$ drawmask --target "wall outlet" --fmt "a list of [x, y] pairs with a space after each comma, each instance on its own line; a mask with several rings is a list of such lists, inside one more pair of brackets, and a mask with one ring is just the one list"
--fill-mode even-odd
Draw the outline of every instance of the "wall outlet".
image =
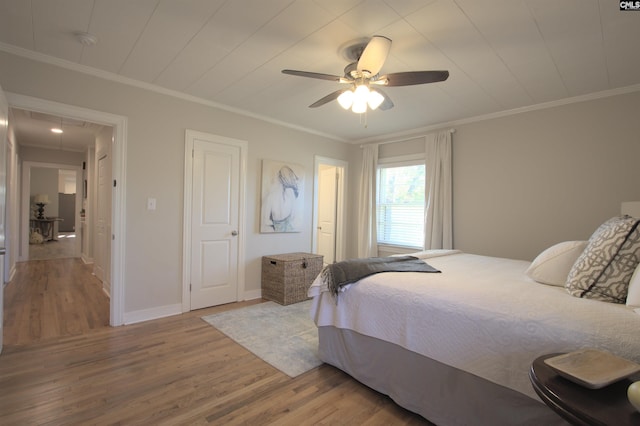
[[148, 198], [147, 203], [147, 210], [156, 210], [156, 199], [154, 198]]

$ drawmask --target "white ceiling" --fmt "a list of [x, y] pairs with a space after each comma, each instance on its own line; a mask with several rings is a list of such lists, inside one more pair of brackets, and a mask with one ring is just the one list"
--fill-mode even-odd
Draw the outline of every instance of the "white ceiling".
[[[101, 130], [103, 126], [98, 124], [86, 122], [69, 118], [64, 118], [42, 113], [12, 108], [10, 114], [10, 119], [14, 128], [16, 139], [19, 145], [33, 147], [67, 151], [84, 152], [90, 147], [94, 146], [97, 135]], [[61, 134], [51, 132], [52, 127], [64, 130]]]
[[[441, 124], [616, 89], [638, 90], [640, 79], [640, 12], [620, 11], [618, 1], [609, 0], [183, 0], [0, 0], [0, 49], [27, 54], [17, 47], [113, 74], [113, 78], [140, 81], [228, 108], [349, 141], [361, 141]], [[392, 110], [369, 112], [365, 127], [357, 114], [342, 110], [335, 101], [314, 110], [306, 107], [339, 87], [337, 83], [285, 75], [280, 70], [288, 68], [340, 75], [347, 62], [340, 49], [351, 41], [378, 34], [393, 39], [391, 53], [380, 73], [420, 70], [449, 70], [450, 78], [444, 82], [408, 87], [390, 87], [385, 90], [396, 105]], [[83, 31], [93, 33], [99, 41], [93, 46], [82, 45], [74, 34]]]

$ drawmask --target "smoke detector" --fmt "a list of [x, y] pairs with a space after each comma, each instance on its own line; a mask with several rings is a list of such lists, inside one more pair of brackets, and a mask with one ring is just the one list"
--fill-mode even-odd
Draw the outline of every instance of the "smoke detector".
[[96, 44], [98, 40], [96, 36], [90, 33], [86, 32], [77, 32], [75, 34], [80, 43], [81, 43], [86, 46], [92, 46]]

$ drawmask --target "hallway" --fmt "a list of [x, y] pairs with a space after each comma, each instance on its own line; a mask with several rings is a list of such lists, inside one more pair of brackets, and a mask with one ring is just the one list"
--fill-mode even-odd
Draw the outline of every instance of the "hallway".
[[29, 244], [29, 260], [36, 260], [55, 259], [75, 257], [79, 257], [76, 246], [76, 234], [73, 232], [57, 232], [56, 240], [47, 242], [40, 244]]
[[62, 259], [33, 260], [17, 263], [15, 278], [5, 287], [4, 300], [4, 346], [21, 345], [61, 336], [79, 335], [97, 329], [109, 326], [109, 299], [102, 290], [102, 284], [92, 273], [93, 265], [84, 264], [79, 258], [66, 258]]

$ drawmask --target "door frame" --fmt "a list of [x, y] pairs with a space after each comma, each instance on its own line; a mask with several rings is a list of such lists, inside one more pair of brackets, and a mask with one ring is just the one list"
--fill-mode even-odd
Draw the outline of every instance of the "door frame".
[[248, 142], [194, 130], [186, 129], [185, 136], [184, 197], [183, 203], [184, 207], [183, 220], [183, 263], [182, 267], [183, 273], [182, 312], [189, 312], [191, 308], [191, 297], [190, 293], [191, 277], [191, 229], [193, 182], [193, 163], [194, 139], [204, 140], [212, 143], [230, 145], [240, 149], [240, 159], [238, 231], [237, 288], [236, 301], [244, 300], [245, 286], [245, 270], [244, 266], [245, 252], [245, 203]]
[[345, 228], [346, 220], [346, 208], [348, 173], [348, 162], [341, 160], [316, 155], [314, 158], [314, 179], [312, 237], [312, 243], [311, 252], [317, 254], [318, 233], [317, 226], [318, 216], [319, 170], [321, 165], [327, 165], [336, 167], [342, 171], [342, 176], [338, 183], [337, 198], [337, 207], [335, 237], [336, 241], [335, 258], [335, 262], [345, 260], [346, 252]]
[[[112, 149], [107, 148], [103, 148], [99, 151], [94, 150], [93, 173], [92, 190], [94, 194], [94, 198], [92, 198], [91, 214], [92, 218], [91, 225], [93, 236], [92, 240], [94, 244], [93, 259], [93, 273], [101, 282], [103, 286], [103, 290], [109, 295], [111, 291], [111, 281], [110, 272], [104, 269], [105, 264], [110, 265], [112, 259], [98, 259], [98, 254], [102, 248], [99, 240], [97, 237], [98, 233], [97, 231], [99, 224], [99, 217], [100, 213], [98, 209], [100, 201], [99, 166], [101, 159], [108, 158], [109, 163], [113, 161]], [[113, 195], [112, 193], [108, 204], [113, 204]], [[101, 274], [96, 273], [97, 267], [102, 269]], [[110, 246], [109, 241], [106, 239], [105, 244]], [[113, 225], [109, 222], [109, 229]], [[98, 261], [103, 263], [99, 265]], [[108, 254], [105, 252], [104, 257]], [[112, 221], [112, 217], [109, 219]]]
[[[82, 170], [81, 166], [75, 166], [67, 164], [37, 162], [33, 161], [23, 161], [22, 166], [21, 195], [20, 212], [19, 216], [20, 230], [18, 261], [27, 261], [29, 257], [29, 235], [30, 223], [26, 218], [31, 218], [30, 206], [31, 172], [33, 168], [47, 168], [59, 170], [73, 170], [76, 174], [76, 197], [74, 211], [75, 211], [76, 233], [80, 222], [80, 211], [82, 204], [82, 193], [77, 191], [82, 189]], [[78, 237], [75, 242], [75, 251], [79, 256], [81, 255], [80, 244], [80, 240]]]
[[76, 106], [13, 93], [5, 92], [10, 107], [18, 108], [43, 113], [86, 121], [113, 127], [112, 162], [112, 177], [117, 184], [113, 189], [112, 208], [111, 282], [110, 313], [110, 326], [122, 326], [124, 322], [124, 302], [125, 276], [124, 272], [126, 223], [126, 164], [127, 130], [127, 117]]

